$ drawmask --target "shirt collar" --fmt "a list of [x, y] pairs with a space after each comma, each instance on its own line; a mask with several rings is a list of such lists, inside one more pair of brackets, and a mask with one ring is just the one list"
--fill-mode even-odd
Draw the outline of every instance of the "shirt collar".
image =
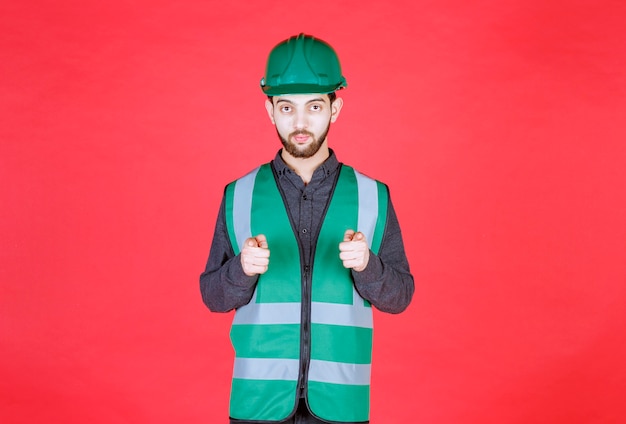
[[[336, 172], [340, 164], [333, 150], [329, 149], [330, 153], [329, 157], [314, 171], [314, 178], [319, 174], [324, 177], [331, 175]], [[291, 168], [285, 163], [281, 156], [282, 149], [277, 152], [273, 162], [274, 167], [277, 173], [280, 178], [284, 177], [288, 172], [292, 172]]]

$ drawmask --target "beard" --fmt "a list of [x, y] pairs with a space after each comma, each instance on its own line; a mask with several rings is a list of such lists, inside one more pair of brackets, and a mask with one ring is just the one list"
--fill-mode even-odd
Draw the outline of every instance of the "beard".
[[[311, 132], [304, 130], [295, 131], [289, 134], [287, 138], [284, 138], [279, 132], [278, 135], [285, 150], [292, 156], [296, 158], [309, 158], [316, 154], [319, 150], [326, 138], [330, 127], [330, 121], [323, 133], [317, 138]], [[301, 147], [289, 140], [293, 137], [298, 135], [308, 135], [312, 140], [310, 144], [304, 147]]]

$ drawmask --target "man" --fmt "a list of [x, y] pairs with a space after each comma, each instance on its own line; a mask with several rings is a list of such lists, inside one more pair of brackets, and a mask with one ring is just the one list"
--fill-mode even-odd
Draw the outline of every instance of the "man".
[[200, 279], [203, 300], [210, 310], [218, 312], [236, 310], [231, 331], [235, 357], [230, 404], [230, 423], [367, 423], [369, 419], [369, 390], [372, 343], [372, 305], [385, 312], [398, 313], [408, 307], [414, 288], [397, 219], [385, 185], [341, 164], [328, 146], [327, 133], [337, 119], [344, 103], [334, 92], [347, 86], [336, 52], [327, 43], [302, 33], [280, 43], [271, 51], [261, 86], [267, 97], [265, 107], [283, 145], [273, 160], [227, 186], [220, 208], [207, 266]]

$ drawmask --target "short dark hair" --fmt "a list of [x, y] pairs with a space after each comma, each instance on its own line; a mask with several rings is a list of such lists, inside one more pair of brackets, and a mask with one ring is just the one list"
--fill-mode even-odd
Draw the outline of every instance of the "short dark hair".
[[[331, 93], [327, 93], [329, 98], [329, 100], [331, 104], [336, 100], [337, 96], [336, 92], [329, 92]], [[267, 96], [269, 100], [269, 101], [273, 103], [273, 97], [275, 96]]]

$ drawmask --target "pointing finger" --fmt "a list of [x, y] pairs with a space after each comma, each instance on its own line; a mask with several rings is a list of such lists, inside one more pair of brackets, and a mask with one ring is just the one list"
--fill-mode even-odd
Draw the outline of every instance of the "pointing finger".
[[257, 240], [258, 247], [264, 248], [268, 248], [268, 245], [266, 236], [262, 234], [261, 234], [256, 237], [256, 242]]
[[355, 233], [352, 239], [352, 241], [361, 241], [365, 239], [365, 235], [361, 232], [360, 231], [356, 233]]

